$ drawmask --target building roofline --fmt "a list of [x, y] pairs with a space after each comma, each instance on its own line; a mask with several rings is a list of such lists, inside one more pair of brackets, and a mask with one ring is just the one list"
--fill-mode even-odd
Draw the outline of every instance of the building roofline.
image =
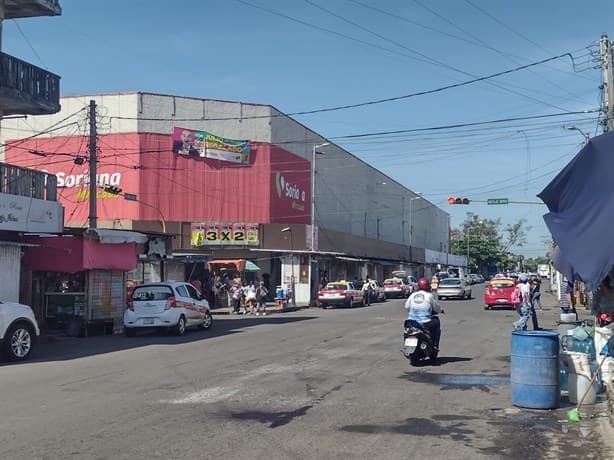
[[74, 94], [64, 95], [59, 99], [77, 98], [103, 96], [139, 95], [147, 95], [167, 97], [174, 97], [202, 101], [207, 101], [231, 103], [238, 103], [242, 104], [262, 107], [266, 107], [277, 110], [276, 108], [269, 104], [249, 102], [242, 101], [211, 98], [207, 98], [174, 94], [160, 93], [145, 91], [120, 91], [118, 92], [110, 92], [92, 93]]

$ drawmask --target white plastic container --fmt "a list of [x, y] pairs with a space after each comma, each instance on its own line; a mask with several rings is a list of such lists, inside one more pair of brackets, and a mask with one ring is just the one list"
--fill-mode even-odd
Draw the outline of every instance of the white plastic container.
[[584, 400], [583, 404], [595, 404], [597, 398], [596, 385], [589, 385], [591, 380], [590, 355], [585, 353], [573, 352], [565, 352], [560, 355], [568, 375], [568, 395], [569, 401], [573, 404], [577, 404], [583, 396], [585, 392], [588, 392]]
[[[603, 359], [603, 355], [599, 355], [600, 352], [607, 343], [609, 339], [614, 333], [614, 322], [605, 327], [595, 327], [594, 343], [598, 362], [599, 362]], [[613, 366], [614, 368], [614, 358], [608, 357], [602, 366], [601, 373], [601, 378], [603, 383], [611, 388], [612, 388], [612, 382], [614, 379]]]
[[561, 313], [560, 316], [560, 322], [565, 323], [574, 323], [577, 321], [577, 317], [576, 313]]

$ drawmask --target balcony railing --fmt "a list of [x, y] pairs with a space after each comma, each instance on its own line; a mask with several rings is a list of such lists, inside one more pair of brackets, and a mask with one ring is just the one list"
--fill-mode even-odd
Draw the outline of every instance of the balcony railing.
[[2, 115], [21, 114], [39, 115], [56, 113], [60, 111], [60, 77], [52, 73], [19, 59], [4, 53], [0, 53], [0, 108]]
[[4, 0], [4, 18], [9, 19], [30, 17], [51, 16], [61, 15], [61, 8], [59, 4], [59, 0]]
[[40, 171], [17, 166], [4, 163], [0, 163], [0, 193], [2, 193], [51, 201], [57, 201], [57, 178], [55, 175]]

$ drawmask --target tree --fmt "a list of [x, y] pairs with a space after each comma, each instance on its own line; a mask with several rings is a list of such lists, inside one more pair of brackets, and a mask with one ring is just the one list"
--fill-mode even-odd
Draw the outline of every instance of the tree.
[[498, 270], [516, 267], [516, 256], [509, 251], [511, 247], [520, 247], [526, 243], [526, 234], [530, 228], [526, 226], [526, 219], [521, 219], [516, 223], [508, 225], [502, 230], [500, 220], [482, 219], [475, 213], [467, 213], [467, 217], [460, 227], [451, 230], [451, 248], [453, 253], [466, 255], [468, 260], [468, 270], [486, 273], [490, 267], [497, 266]]

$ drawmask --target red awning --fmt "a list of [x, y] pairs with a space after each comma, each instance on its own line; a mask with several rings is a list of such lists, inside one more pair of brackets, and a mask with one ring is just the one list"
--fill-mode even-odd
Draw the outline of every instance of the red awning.
[[30, 247], [25, 250], [22, 265], [24, 270], [37, 271], [64, 272], [73, 273], [85, 270], [98, 269], [129, 271], [135, 268], [137, 258], [136, 243], [105, 244], [90, 240], [85, 240], [80, 236], [33, 236], [24, 238], [25, 242], [38, 245], [34, 247]]

